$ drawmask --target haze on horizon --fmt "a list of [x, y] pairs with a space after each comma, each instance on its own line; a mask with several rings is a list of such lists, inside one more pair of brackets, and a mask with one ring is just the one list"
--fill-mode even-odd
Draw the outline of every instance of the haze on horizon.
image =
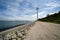
[[36, 20], [36, 8], [39, 7], [39, 18], [43, 18], [44, 17], [48, 14], [52, 14], [56, 12], [60, 11], [60, 0], [0, 0], [0, 20]]

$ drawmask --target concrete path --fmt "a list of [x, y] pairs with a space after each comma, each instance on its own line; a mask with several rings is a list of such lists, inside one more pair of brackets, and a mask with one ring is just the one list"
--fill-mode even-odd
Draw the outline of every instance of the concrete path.
[[60, 40], [60, 24], [56, 24], [45, 22], [39, 22], [39, 21], [35, 23], [35, 26], [34, 24], [32, 28], [31, 26], [31, 28], [27, 34], [25, 39], [23, 40]]

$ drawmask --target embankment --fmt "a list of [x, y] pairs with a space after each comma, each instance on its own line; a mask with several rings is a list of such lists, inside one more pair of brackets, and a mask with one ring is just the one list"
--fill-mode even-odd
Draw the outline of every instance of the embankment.
[[28, 31], [29, 29], [30, 31], [30, 28], [34, 25], [34, 21], [33, 23], [26, 24], [21, 26], [17, 26], [17, 27], [6, 30], [2, 32], [0, 32], [0, 40], [23, 40], [25, 37]]

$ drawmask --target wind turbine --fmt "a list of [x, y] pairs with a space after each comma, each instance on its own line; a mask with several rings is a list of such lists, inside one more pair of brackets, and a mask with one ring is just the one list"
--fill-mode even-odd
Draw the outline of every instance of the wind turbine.
[[37, 21], [38, 19], [38, 10], [39, 8], [38, 7], [36, 8], [37, 12]]

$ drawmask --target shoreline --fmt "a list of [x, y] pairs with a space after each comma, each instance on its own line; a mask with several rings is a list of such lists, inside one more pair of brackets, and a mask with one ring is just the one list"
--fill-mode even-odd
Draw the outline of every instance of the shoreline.
[[6, 39], [7, 40], [11, 40], [9, 39], [13, 40], [13, 39], [17, 40], [15, 39], [19, 40], [17, 39], [22, 40], [26, 37], [26, 35], [30, 29], [34, 24], [36, 22], [31, 22], [33, 23], [29, 23], [21, 26], [18, 25], [17, 27], [13, 28], [0, 32], [0, 39], [5, 40]]
[[24, 25], [26, 24], [19, 24], [17, 25], [11, 26], [7, 28], [4, 28], [0, 29], [0, 32], [2, 32], [6, 30], [8, 30], [12, 28], [13, 28]]
[[19, 26], [27, 24], [33, 22], [31, 21], [0, 21], [0, 32], [13, 28], [16, 28], [14, 27]]

